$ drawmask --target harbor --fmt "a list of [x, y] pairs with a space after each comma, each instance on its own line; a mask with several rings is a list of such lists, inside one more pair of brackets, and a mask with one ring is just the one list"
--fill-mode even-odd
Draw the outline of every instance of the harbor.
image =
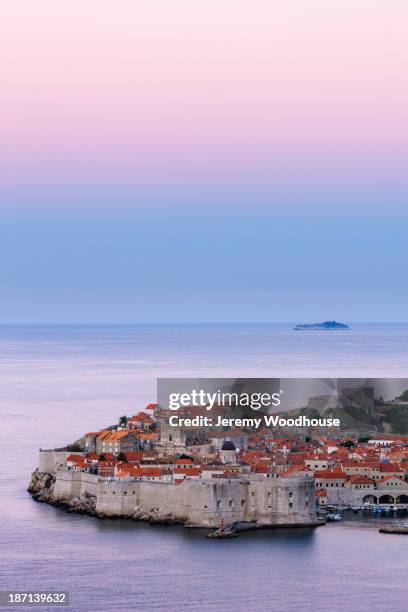
[[330, 506], [320, 507], [318, 511], [318, 516], [323, 519], [330, 520], [334, 520], [328, 517], [338, 516], [342, 519], [342, 514], [346, 512], [355, 514], [383, 516], [398, 515], [408, 515], [408, 504], [400, 505], [391, 505], [366, 504], [362, 506]]

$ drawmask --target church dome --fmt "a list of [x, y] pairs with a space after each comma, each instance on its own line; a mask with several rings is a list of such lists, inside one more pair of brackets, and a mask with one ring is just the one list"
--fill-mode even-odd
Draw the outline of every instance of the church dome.
[[225, 440], [222, 445], [221, 450], [222, 451], [235, 451], [236, 449], [236, 448], [233, 442], [229, 440]]

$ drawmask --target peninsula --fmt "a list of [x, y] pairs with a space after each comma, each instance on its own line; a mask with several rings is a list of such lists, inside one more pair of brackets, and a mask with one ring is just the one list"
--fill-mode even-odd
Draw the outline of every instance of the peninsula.
[[[337, 427], [288, 428], [281, 426], [275, 428], [235, 427], [214, 429], [199, 425], [174, 427], [169, 423], [174, 411], [150, 403], [145, 409], [130, 417], [121, 416], [117, 424], [86, 434], [65, 448], [39, 451], [39, 463], [32, 475], [28, 489], [35, 501], [59, 506], [67, 511], [90, 515], [99, 518], [122, 518], [148, 521], [153, 524], [178, 524], [211, 529], [232, 526], [236, 530], [266, 527], [300, 527], [321, 525], [317, 512], [333, 505], [373, 512], [383, 508], [408, 512], [408, 435], [381, 433], [363, 435], [343, 432]], [[205, 407], [180, 408], [180, 415], [207, 415]]]
[[331, 321], [326, 321], [321, 323], [303, 324], [299, 324], [292, 329], [297, 330], [347, 330], [351, 328], [347, 325], [333, 320]]
[[268, 466], [252, 462], [260, 453], [249, 449], [254, 443], [249, 432], [244, 430], [209, 431], [204, 427], [173, 427], [169, 422], [173, 412], [151, 403], [146, 409], [131, 417], [121, 417], [118, 424], [99, 431], [86, 433], [74, 443], [62, 449], [39, 450], [39, 466], [32, 475], [28, 489], [35, 501], [47, 503], [65, 508], [68, 512], [76, 512], [102, 518], [126, 518], [164, 524], [180, 524], [191, 527], [217, 528], [221, 525], [248, 525], [252, 528], [284, 526], [288, 527], [315, 526], [322, 523], [317, 519], [313, 479], [304, 474], [280, 474], [270, 462]]

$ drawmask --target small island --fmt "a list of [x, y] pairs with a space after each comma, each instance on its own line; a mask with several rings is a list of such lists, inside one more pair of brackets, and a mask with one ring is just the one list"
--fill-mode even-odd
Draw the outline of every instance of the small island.
[[326, 321], [321, 323], [303, 324], [299, 324], [292, 329], [297, 330], [348, 330], [351, 328], [347, 325], [333, 320], [331, 321]]

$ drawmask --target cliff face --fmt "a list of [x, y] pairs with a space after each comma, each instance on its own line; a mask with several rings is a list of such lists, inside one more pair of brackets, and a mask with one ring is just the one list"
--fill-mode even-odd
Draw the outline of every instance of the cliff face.
[[45, 472], [41, 472], [37, 467], [36, 470], [32, 473], [30, 482], [28, 488], [28, 492], [32, 494], [33, 498], [37, 501], [48, 501], [48, 500], [52, 493], [55, 482], [55, 475]]
[[57, 498], [54, 494], [55, 487], [57, 479], [55, 475], [47, 472], [42, 472], [37, 468], [32, 474], [30, 482], [28, 487], [28, 491], [32, 496], [35, 501], [65, 508], [68, 512], [75, 512], [95, 516], [96, 497], [93, 496], [86, 492], [81, 496], [68, 496], [64, 498]]

